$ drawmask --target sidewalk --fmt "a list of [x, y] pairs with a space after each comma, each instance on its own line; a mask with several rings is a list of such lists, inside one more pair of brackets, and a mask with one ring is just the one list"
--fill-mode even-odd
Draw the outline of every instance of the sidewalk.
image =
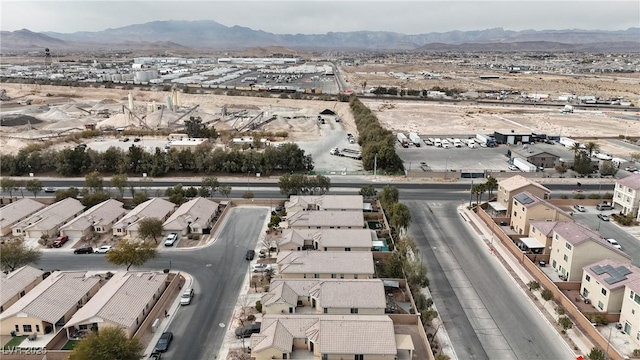
[[[520, 288], [527, 296], [530, 300], [531, 305], [535, 307], [544, 318], [559, 332], [560, 329], [557, 323], [559, 316], [555, 309], [555, 302], [551, 301], [545, 301], [542, 297], [540, 291], [529, 291], [527, 284], [535, 279], [519, 263], [503, 245], [498, 239], [494, 240], [492, 232], [476, 214], [465, 206], [460, 206], [458, 211], [462, 214], [464, 219], [474, 228], [474, 232], [480, 232], [476, 238], [484, 242], [488, 250], [494, 254], [496, 259], [513, 278]], [[575, 326], [566, 332], [566, 336], [558, 335], [561, 336], [568, 346], [576, 355], [583, 354], [588, 354], [594, 346], [587, 337], [583, 334]]]

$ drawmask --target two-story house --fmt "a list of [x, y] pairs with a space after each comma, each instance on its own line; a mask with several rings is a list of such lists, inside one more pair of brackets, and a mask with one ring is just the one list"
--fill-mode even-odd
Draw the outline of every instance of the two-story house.
[[619, 321], [622, 326], [622, 331], [630, 337], [628, 339], [631, 343], [633, 348], [640, 348], [640, 279], [636, 279], [636, 280], [628, 282], [625, 287]]
[[510, 219], [513, 230], [518, 234], [529, 234], [530, 221], [572, 221], [572, 217], [567, 213], [558, 207], [540, 198], [535, 195], [525, 191], [518, 194], [513, 197], [511, 214]]
[[617, 260], [623, 263], [630, 263], [630, 256], [620, 250], [615, 248], [610, 244], [601, 238], [600, 234], [586, 227], [575, 222], [561, 222], [556, 225], [553, 230], [553, 239], [550, 256], [550, 262], [553, 268], [568, 281], [581, 281], [583, 276], [582, 269], [588, 265], [604, 259], [608, 259]]
[[640, 214], [638, 210], [640, 205], [640, 174], [634, 174], [618, 180], [617, 179], [614, 191], [612, 202], [615, 209], [621, 211], [624, 215], [631, 214], [640, 218]]
[[337, 314], [385, 315], [386, 297], [383, 281], [379, 279], [340, 279], [273, 279], [267, 293], [262, 296], [262, 308], [264, 314], [296, 313], [301, 314], [316, 313]]
[[282, 230], [281, 234], [275, 240], [279, 251], [298, 251], [305, 250], [334, 251], [371, 251], [373, 245], [373, 241], [377, 241], [377, 236], [375, 231], [367, 229], [296, 229], [290, 228]]
[[277, 257], [277, 261], [278, 273], [280, 277], [285, 278], [326, 279], [366, 279], [373, 278], [374, 274], [374, 267], [373, 256], [371, 252], [343, 252], [333, 251], [329, 252], [311, 251], [294, 251], [290, 252], [280, 252]]
[[588, 299], [600, 312], [613, 313], [619, 313], [622, 308], [626, 284], [640, 279], [640, 269], [630, 264], [610, 259], [605, 259], [583, 267], [583, 276], [581, 286], [581, 294], [584, 299]]
[[520, 175], [517, 175], [498, 182], [497, 198], [497, 202], [507, 208], [507, 214], [511, 214], [513, 197], [518, 194], [523, 192], [527, 192], [538, 197], [539, 198], [544, 200], [549, 198], [551, 191], [537, 182], [528, 179]]

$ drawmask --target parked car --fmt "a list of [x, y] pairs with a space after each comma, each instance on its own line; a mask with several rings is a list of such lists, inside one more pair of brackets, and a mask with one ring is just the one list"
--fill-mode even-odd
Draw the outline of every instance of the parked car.
[[178, 235], [175, 233], [170, 233], [166, 238], [164, 244], [166, 246], [173, 246], [174, 244], [178, 239]]
[[165, 352], [167, 351], [172, 340], [173, 336], [172, 332], [164, 332], [159, 339], [155, 347], [155, 352]]
[[94, 252], [93, 248], [89, 246], [85, 247], [78, 248], [74, 250], [74, 254], [90, 254]]
[[255, 256], [255, 251], [253, 250], [247, 250], [245, 258], [247, 259], [245, 260], [253, 260]]
[[520, 170], [519, 169], [517, 166], [513, 165], [509, 165], [509, 170], [516, 171]]
[[597, 217], [603, 221], [610, 221], [610, 220], [609, 216], [608, 216], [604, 214], [598, 214]]
[[134, 140], [134, 142], [138, 142], [142, 140], [139, 138], [134, 138], [133, 142]]
[[153, 352], [155, 353], [153, 353], [149, 356], [149, 360], [160, 360], [161, 358], [161, 353]]
[[596, 205], [596, 209], [600, 211], [605, 210], [612, 210], [613, 208], [614, 207], [610, 204], [606, 203], [604, 203]]
[[194, 291], [193, 288], [187, 288], [182, 294], [180, 300], [180, 305], [189, 305], [194, 295]]
[[625, 167], [624, 170], [626, 171], [633, 172], [638, 171], [638, 168], [634, 167]]
[[62, 246], [67, 242], [69, 238], [67, 235], [62, 235], [64, 236], [60, 236], [52, 243], [52, 247], [56, 248], [60, 248]]
[[124, 142], [128, 142], [130, 139], [127, 137], [124, 138], [120, 141]]
[[245, 338], [249, 337], [253, 334], [258, 333], [260, 332], [261, 324], [260, 322], [256, 322], [256, 323], [237, 328], [235, 332], [236, 337], [239, 338]]
[[260, 263], [261, 264], [257, 264], [253, 265], [252, 270], [254, 272], [265, 272], [271, 269], [272, 269], [272, 265], [268, 264]]
[[612, 238], [608, 238], [604, 240], [606, 241], [610, 244], [615, 248], [621, 250], [622, 250], [622, 246], [614, 239]]
[[112, 246], [110, 245], [105, 245], [100, 247], [96, 249], [95, 249], [94, 253], [100, 254], [104, 253], [108, 253], [111, 250]]
[[275, 211], [278, 212], [280, 212], [284, 210], [284, 207], [281, 205], [279, 205], [275, 207]]
[[586, 210], [586, 208], [584, 206], [580, 205], [574, 205], [574, 209], [580, 212], [585, 212]]
[[45, 187], [44, 190], [45, 193], [55, 193], [56, 191], [57, 190], [53, 187]]

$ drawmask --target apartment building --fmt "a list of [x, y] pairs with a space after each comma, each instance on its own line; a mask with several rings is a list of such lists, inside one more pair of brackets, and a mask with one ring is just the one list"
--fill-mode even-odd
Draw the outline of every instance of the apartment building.
[[605, 259], [583, 267], [583, 276], [581, 286], [581, 294], [584, 299], [588, 299], [591, 303], [598, 311], [608, 313], [618, 313], [622, 310], [625, 288], [628, 283], [640, 280], [640, 269], [630, 264], [610, 259]]
[[542, 199], [531, 193], [525, 191], [514, 196], [512, 202], [510, 221], [514, 231], [519, 235], [528, 234], [529, 230], [530, 222], [539, 220], [546, 221], [573, 221], [571, 216], [563, 210], [556, 206]]
[[640, 204], [640, 174], [634, 174], [616, 181], [612, 202], [615, 209], [626, 215], [631, 214], [640, 218], [640, 212], [638, 211]]
[[497, 202], [507, 208], [507, 214], [512, 214], [512, 207], [513, 197], [518, 194], [523, 192], [527, 192], [538, 197], [539, 198], [545, 200], [549, 198], [551, 191], [537, 182], [528, 179], [520, 175], [517, 175], [498, 182], [497, 198]]

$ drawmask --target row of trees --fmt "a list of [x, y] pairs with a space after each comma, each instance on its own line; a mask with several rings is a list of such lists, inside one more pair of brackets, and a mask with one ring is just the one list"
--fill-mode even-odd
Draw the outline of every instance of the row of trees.
[[489, 199], [492, 199], [493, 192], [498, 188], [498, 183], [495, 177], [488, 177], [486, 183], [477, 184], [473, 185], [471, 191], [476, 197], [477, 204], [480, 204], [482, 201], [482, 195], [487, 191]]
[[174, 172], [212, 173], [239, 173], [258, 172], [267, 175], [277, 172], [309, 171], [313, 169], [313, 162], [310, 155], [306, 155], [296, 144], [288, 143], [278, 147], [270, 147], [261, 152], [251, 151], [226, 151], [218, 148], [214, 150], [211, 144], [205, 143], [192, 150], [180, 150], [172, 149], [168, 152], [157, 147], [153, 153], [146, 152], [143, 147], [131, 145], [127, 151], [116, 147], [111, 147], [104, 152], [100, 152], [80, 146], [59, 151], [49, 149], [31, 148], [22, 149], [17, 155], [5, 154], [0, 156], [0, 170], [3, 174], [19, 176], [29, 173], [40, 173], [53, 172], [66, 176], [81, 175], [91, 171], [97, 171], [104, 174], [112, 173], [137, 174], [145, 173], [155, 177]]
[[321, 175], [313, 176], [309, 176], [301, 174], [285, 174], [279, 178], [278, 184], [281, 193], [287, 195], [303, 195], [324, 194], [328, 192], [330, 188], [330, 178]]
[[353, 113], [359, 135], [358, 142], [362, 149], [362, 155], [363, 167], [367, 170], [373, 170], [376, 164], [379, 170], [389, 172], [395, 172], [404, 170], [402, 161], [395, 150], [395, 144], [396, 140], [391, 132], [381, 126], [374, 113], [353, 95], [350, 100], [350, 106]]

